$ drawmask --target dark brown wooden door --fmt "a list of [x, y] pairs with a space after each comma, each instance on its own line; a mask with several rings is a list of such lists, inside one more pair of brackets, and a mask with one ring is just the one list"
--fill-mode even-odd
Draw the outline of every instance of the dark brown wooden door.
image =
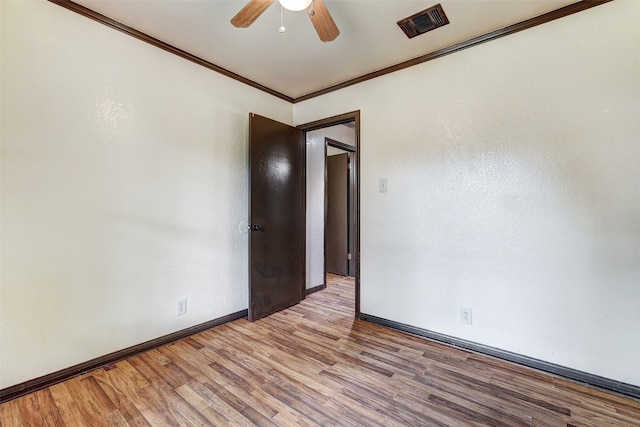
[[348, 265], [348, 171], [348, 153], [327, 156], [327, 198], [325, 235], [326, 267], [327, 272], [345, 276], [349, 276]]
[[252, 321], [298, 303], [303, 299], [305, 284], [305, 148], [302, 131], [293, 127], [251, 113], [250, 121], [249, 163], [250, 167], [249, 210], [250, 231], [249, 236], [249, 303], [248, 318]]

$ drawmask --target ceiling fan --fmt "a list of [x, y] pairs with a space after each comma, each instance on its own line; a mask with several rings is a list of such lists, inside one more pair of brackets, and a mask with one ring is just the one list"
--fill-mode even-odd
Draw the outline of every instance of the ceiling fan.
[[[288, 10], [297, 11], [305, 10], [311, 21], [320, 39], [324, 42], [333, 41], [339, 34], [339, 30], [324, 3], [323, 0], [279, 0], [280, 4]], [[248, 4], [242, 9], [231, 19], [231, 23], [238, 28], [247, 28], [276, 0], [250, 0]]]

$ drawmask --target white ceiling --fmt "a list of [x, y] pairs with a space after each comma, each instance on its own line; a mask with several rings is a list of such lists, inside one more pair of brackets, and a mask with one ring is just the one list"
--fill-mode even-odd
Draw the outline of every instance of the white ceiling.
[[324, 43], [319, 40], [311, 23], [304, 12], [284, 11], [285, 34], [279, 33], [280, 19], [280, 5], [276, 2], [248, 29], [239, 29], [232, 26], [229, 21], [249, 0], [74, 0], [79, 4], [210, 62], [292, 98], [296, 98], [363, 75], [528, 19], [576, 2], [571, 0], [440, 0], [450, 24], [411, 39], [407, 38], [397, 25], [397, 21], [436, 4], [439, 0], [324, 0], [341, 32], [336, 41]]

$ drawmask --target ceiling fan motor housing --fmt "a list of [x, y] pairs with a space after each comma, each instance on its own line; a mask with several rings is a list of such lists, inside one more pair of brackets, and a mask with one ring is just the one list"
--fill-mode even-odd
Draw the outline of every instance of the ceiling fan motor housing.
[[312, 0], [279, 0], [280, 3], [285, 9], [293, 11], [300, 11], [306, 9], [312, 2]]

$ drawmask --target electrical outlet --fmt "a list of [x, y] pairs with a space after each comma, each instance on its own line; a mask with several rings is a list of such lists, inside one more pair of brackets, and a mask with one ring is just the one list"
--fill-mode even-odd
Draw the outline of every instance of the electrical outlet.
[[460, 309], [460, 322], [464, 324], [472, 325], [472, 308], [462, 307]]
[[187, 310], [187, 300], [188, 299], [185, 298], [177, 300], [176, 307], [176, 315], [178, 316], [186, 314]]

